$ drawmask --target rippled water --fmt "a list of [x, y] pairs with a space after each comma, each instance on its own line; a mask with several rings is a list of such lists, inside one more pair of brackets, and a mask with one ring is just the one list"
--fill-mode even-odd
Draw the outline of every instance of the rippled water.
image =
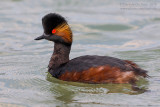
[[[59, 0], [55, 1], [51, 0], [0, 0], [0, 107], [6, 107], [11, 106], [16, 107], [37, 107], [72, 106], [95, 107], [100, 106], [109, 107], [120, 106], [125, 107], [132, 106], [153, 106], [157, 107], [160, 106], [160, 49], [160, 0], [136, 0], [132, 1], [126, 0], [84, 0], [86, 1], [78, 0]], [[132, 60], [138, 64], [143, 68], [149, 71], [150, 78], [146, 80], [142, 80], [138, 83], [141, 87], [145, 87], [146, 91], [145, 92], [133, 91], [129, 84], [108, 84], [98, 85], [66, 82], [55, 79], [51, 75], [47, 73], [47, 67], [53, 48], [53, 43], [44, 40], [38, 42], [33, 39], [42, 34], [41, 18], [46, 14], [51, 12], [56, 12], [61, 14], [66, 17], [72, 28], [74, 35], [74, 41], [70, 57], [72, 58], [86, 54], [107, 55], [124, 59]]]

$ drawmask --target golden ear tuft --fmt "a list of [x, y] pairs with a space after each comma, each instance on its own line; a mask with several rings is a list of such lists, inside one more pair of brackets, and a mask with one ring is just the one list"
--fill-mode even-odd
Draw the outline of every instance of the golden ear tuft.
[[56, 34], [57, 36], [61, 36], [66, 42], [71, 43], [72, 43], [72, 32], [68, 24], [66, 23], [64, 23], [60, 25], [55, 28]]

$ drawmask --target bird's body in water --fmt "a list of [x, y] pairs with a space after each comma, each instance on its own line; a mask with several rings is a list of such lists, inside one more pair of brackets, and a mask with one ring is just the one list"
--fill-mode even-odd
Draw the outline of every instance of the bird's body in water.
[[35, 39], [35, 40], [39, 40], [44, 39], [55, 42], [54, 43], [54, 50], [48, 66], [48, 71], [53, 77], [66, 81], [80, 82], [87, 83], [128, 83], [135, 84], [135, 83], [138, 79], [138, 77], [147, 77], [147, 71], [142, 69], [136, 64], [131, 61], [126, 60], [122, 60], [117, 58], [106, 56], [99, 56], [95, 55], [91, 56], [92, 55], [81, 56], [70, 60], [69, 57], [70, 52], [72, 43], [72, 32], [65, 18], [58, 14], [54, 13], [49, 13], [51, 14], [48, 14], [42, 18], [42, 23], [44, 30], [44, 34], [41, 36]]

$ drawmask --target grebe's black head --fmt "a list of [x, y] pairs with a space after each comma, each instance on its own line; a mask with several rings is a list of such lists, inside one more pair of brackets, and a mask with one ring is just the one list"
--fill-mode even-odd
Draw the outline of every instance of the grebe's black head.
[[72, 44], [72, 32], [64, 17], [63, 17], [60, 15], [55, 13], [51, 13], [46, 15], [42, 18], [42, 23], [44, 31], [43, 35], [36, 38], [35, 39], [35, 40], [39, 40], [44, 39], [49, 40], [54, 42], [58, 42], [66, 44]]

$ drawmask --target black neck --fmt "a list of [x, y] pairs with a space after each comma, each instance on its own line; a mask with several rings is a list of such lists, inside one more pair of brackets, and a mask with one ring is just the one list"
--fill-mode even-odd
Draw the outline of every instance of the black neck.
[[69, 61], [69, 57], [71, 46], [72, 45], [67, 45], [60, 43], [55, 43], [54, 47], [54, 51], [50, 60], [48, 67], [49, 67], [48, 71], [50, 72], [51, 68], [53, 70], [57, 68], [61, 65], [67, 63]]

